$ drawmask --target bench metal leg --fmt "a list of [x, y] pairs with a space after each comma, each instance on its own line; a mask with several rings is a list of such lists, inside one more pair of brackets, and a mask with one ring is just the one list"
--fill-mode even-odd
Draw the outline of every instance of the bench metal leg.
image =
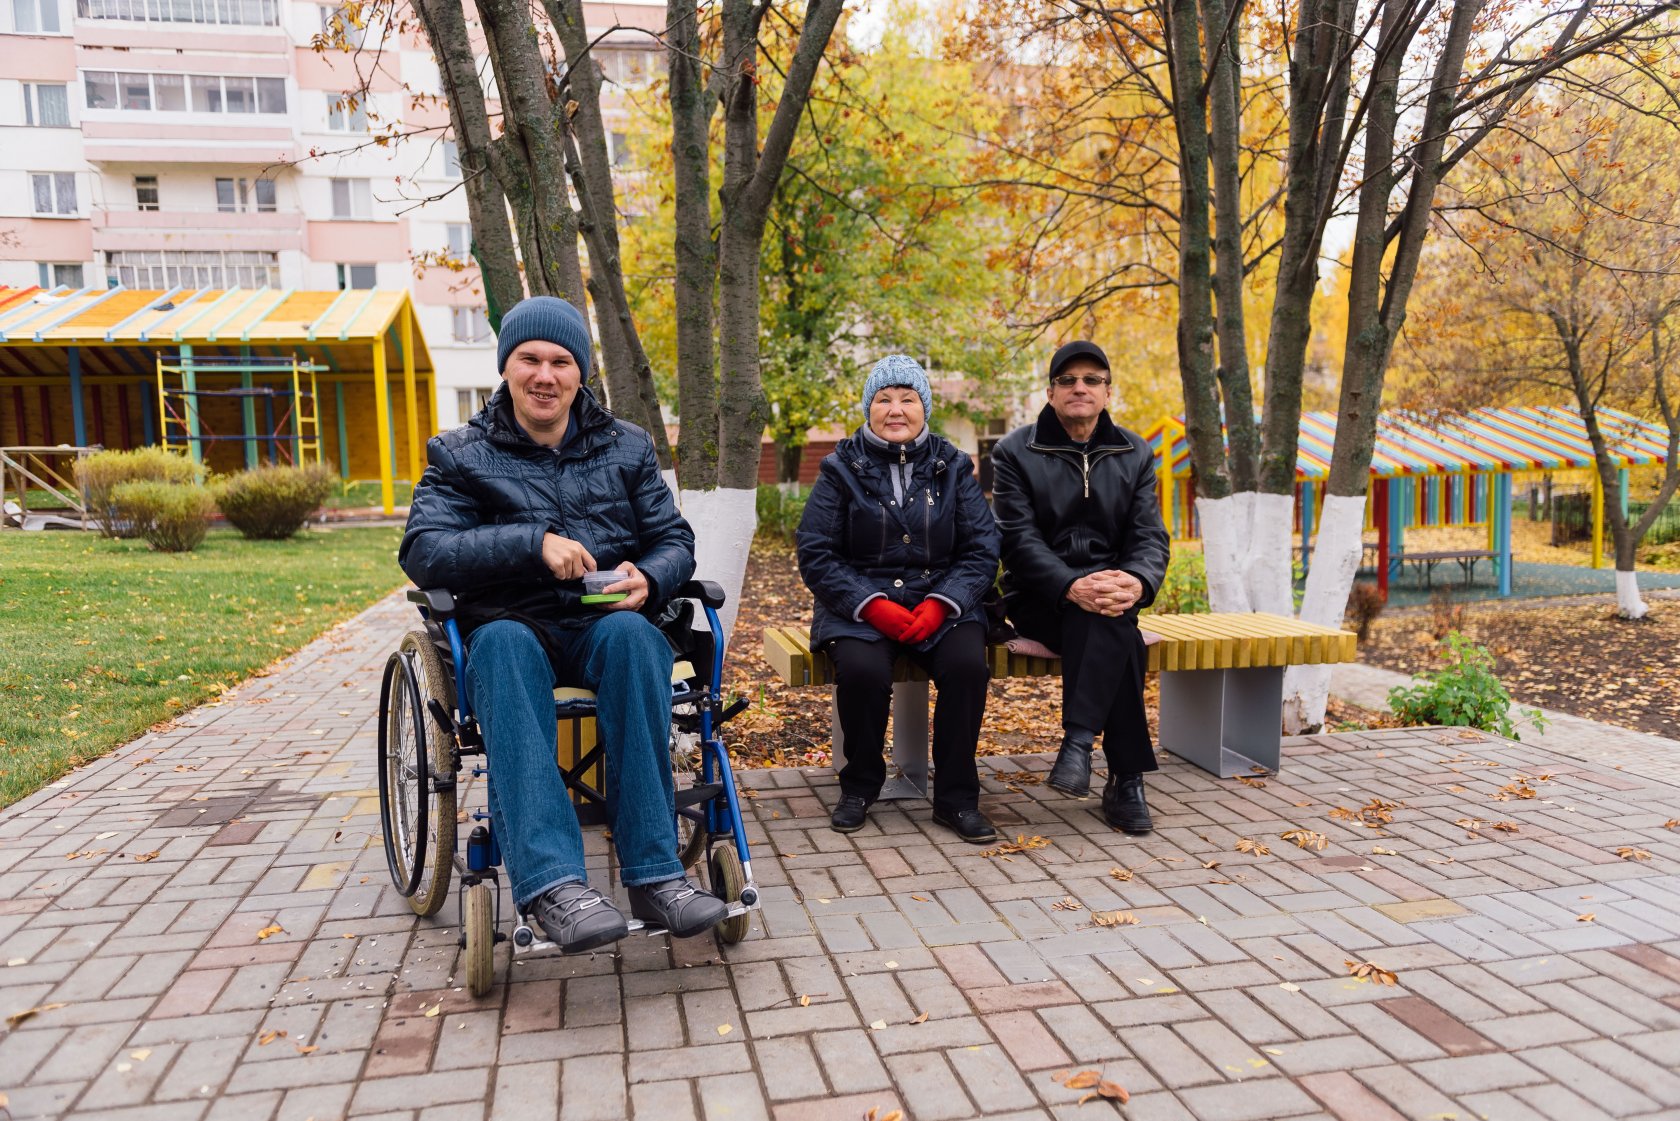
[[[898, 682], [893, 686], [891, 764], [878, 800], [926, 799], [929, 789], [929, 714], [928, 681]], [[837, 773], [846, 763], [845, 744], [836, 706], [831, 693], [831, 738], [833, 747], [832, 766]]]
[[1283, 667], [1266, 667], [1224, 670], [1182, 670], [1161, 672], [1159, 741], [1162, 748], [1223, 779], [1249, 773], [1256, 764], [1274, 772], [1280, 764]]

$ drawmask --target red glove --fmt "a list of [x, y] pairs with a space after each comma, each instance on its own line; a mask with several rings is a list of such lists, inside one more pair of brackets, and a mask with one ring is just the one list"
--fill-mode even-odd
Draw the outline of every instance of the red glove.
[[902, 641], [905, 630], [911, 626], [914, 621], [911, 612], [884, 596], [879, 596], [865, 604], [860, 611], [861, 618], [885, 636], [895, 641]]
[[918, 644], [931, 637], [943, 623], [950, 612], [950, 605], [933, 598], [927, 598], [911, 613], [911, 621], [900, 636], [899, 641], [908, 645]]

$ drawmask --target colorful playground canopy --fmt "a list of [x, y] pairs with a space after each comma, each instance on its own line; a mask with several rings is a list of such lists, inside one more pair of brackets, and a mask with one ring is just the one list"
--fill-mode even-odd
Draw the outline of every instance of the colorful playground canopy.
[[[186, 343], [200, 356], [238, 355], [245, 346], [258, 355], [283, 350], [337, 372], [368, 374], [374, 369], [368, 343], [388, 334], [393, 364], [400, 370], [403, 354], [400, 329], [404, 313], [412, 310], [405, 289], [350, 289], [339, 291], [309, 291], [290, 289], [199, 289], [139, 290], [122, 288], [0, 288], [0, 375], [34, 376], [68, 373], [68, 346], [108, 352], [93, 361], [115, 373], [137, 371], [132, 357], [140, 350], [175, 349]], [[416, 375], [429, 378], [433, 367], [424, 340], [415, 332], [413, 359]]]
[[[0, 442], [56, 447], [68, 429], [76, 447], [96, 444], [116, 448], [182, 440], [195, 457], [215, 457], [218, 470], [234, 466], [241, 450], [246, 466], [255, 466], [260, 445], [267, 442], [272, 460], [277, 443], [325, 434], [345, 477], [380, 477], [383, 507], [390, 513], [400, 462], [416, 480], [423, 465], [424, 438], [436, 430], [432, 361], [406, 289], [307, 290], [173, 287], [169, 290], [59, 287], [0, 288], [0, 419]], [[279, 410], [279, 419], [258, 416], [258, 405]]]
[[[1580, 412], [1571, 408], [1537, 406], [1476, 409], [1465, 415], [1386, 412], [1379, 417], [1370, 473], [1373, 478], [1396, 478], [1448, 474], [1547, 471], [1592, 467], [1595, 459]], [[1618, 409], [1599, 408], [1599, 422], [1618, 468], [1661, 463], [1667, 454], [1664, 428]], [[1298, 481], [1321, 481], [1328, 477], [1336, 425], [1335, 412], [1311, 412], [1301, 415], [1297, 461]], [[1151, 426], [1144, 435], [1156, 453], [1158, 473], [1180, 479], [1190, 474], [1189, 452], [1182, 417], [1168, 417]]]

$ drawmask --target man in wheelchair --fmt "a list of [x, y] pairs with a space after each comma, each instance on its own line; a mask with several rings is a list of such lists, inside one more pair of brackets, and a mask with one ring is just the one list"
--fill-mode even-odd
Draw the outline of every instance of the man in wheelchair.
[[[587, 883], [580, 825], [558, 766], [553, 691], [558, 681], [597, 691], [597, 721], [606, 747], [607, 812], [634, 918], [684, 937], [703, 933], [727, 917], [727, 904], [688, 881], [678, 857], [669, 741], [672, 651], [649, 618], [694, 572], [694, 536], [663, 481], [649, 435], [604, 410], [587, 386], [591, 347], [586, 321], [570, 302], [535, 296], [516, 305], [503, 318], [497, 348], [503, 383], [468, 424], [428, 441], [428, 465], [415, 491], [398, 562], [418, 587], [447, 587], [456, 594], [468, 652], [463, 688], [478, 715], [491, 772], [490, 811], [509, 874], [513, 898], [565, 952], [581, 952], [612, 943], [628, 934], [626, 919], [609, 899]], [[611, 571], [622, 577], [585, 601], [584, 574]]]

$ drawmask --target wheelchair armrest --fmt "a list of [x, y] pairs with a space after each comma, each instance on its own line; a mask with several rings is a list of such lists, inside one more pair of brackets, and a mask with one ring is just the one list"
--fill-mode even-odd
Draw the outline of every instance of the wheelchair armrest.
[[433, 619], [440, 622], [451, 617], [456, 607], [456, 599], [449, 590], [440, 588], [410, 589], [407, 593], [407, 600], [422, 605]]
[[708, 580], [689, 580], [677, 590], [675, 598], [697, 599], [705, 606], [716, 610], [724, 605], [726, 597], [721, 585]]

